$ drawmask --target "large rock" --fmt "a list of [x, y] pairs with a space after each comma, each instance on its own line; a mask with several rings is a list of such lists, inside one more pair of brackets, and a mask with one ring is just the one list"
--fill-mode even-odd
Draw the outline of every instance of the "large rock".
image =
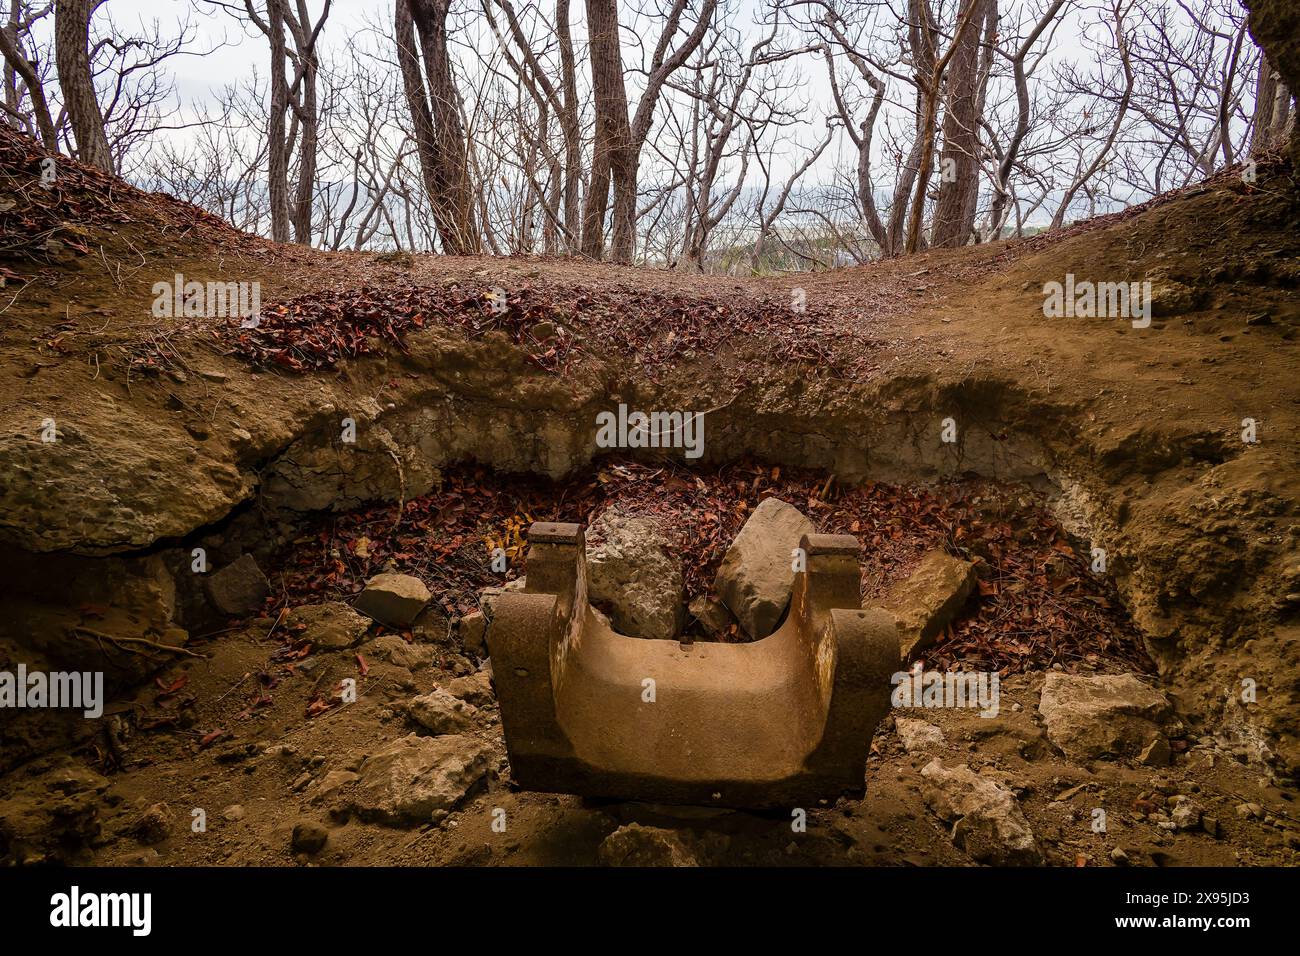
[[907, 661], [913, 655], [931, 645], [949, 624], [967, 600], [976, 582], [976, 576], [973, 563], [956, 558], [940, 550], [928, 553], [909, 577], [891, 587], [879, 605], [894, 615], [899, 635], [901, 661]]
[[287, 614], [285, 623], [298, 637], [310, 641], [315, 649], [320, 651], [343, 650], [355, 646], [371, 626], [371, 621], [343, 602], [329, 602], [322, 604], [296, 607]]
[[213, 607], [222, 614], [229, 616], [246, 614], [259, 608], [270, 592], [269, 582], [251, 554], [244, 554], [239, 559], [214, 572], [206, 579], [205, 588], [209, 600]]
[[394, 573], [384, 573], [370, 578], [354, 606], [357, 611], [384, 625], [400, 628], [410, 626], [432, 597], [424, 583], [413, 576]]
[[631, 516], [610, 508], [594, 521], [588, 535], [598, 543], [589, 544], [586, 557], [588, 572], [588, 599], [608, 612], [615, 630], [628, 636], [670, 640], [678, 636], [684, 623], [684, 578], [680, 563], [673, 553], [673, 546], [655, 518]]
[[406, 825], [427, 823], [453, 809], [483, 780], [491, 767], [492, 752], [485, 742], [463, 735], [430, 737], [411, 734], [396, 741], [366, 759], [358, 771], [358, 780], [339, 791], [339, 806], [365, 819], [393, 825]]
[[978, 862], [999, 866], [1038, 865], [1044, 861], [1034, 835], [1012, 792], [989, 778], [977, 774], [964, 764], [948, 770], [937, 757], [922, 769], [923, 793], [926, 804], [939, 818], [952, 827], [950, 835], [955, 845]]
[[435, 688], [430, 693], [412, 698], [407, 705], [407, 712], [413, 720], [436, 735], [459, 734], [474, 729], [477, 710], [473, 705], [443, 690]]
[[294, 826], [291, 838], [291, 846], [294, 851], [309, 854], [316, 854], [325, 847], [329, 837], [329, 832], [321, 823], [311, 820], [302, 820]]
[[699, 865], [698, 860], [675, 831], [632, 823], [616, 830], [603, 841], [598, 849], [598, 859], [604, 866], [619, 867], [695, 867]]
[[1106, 756], [1139, 756], [1154, 742], [1165, 742], [1165, 736], [1159, 724], [1171, 715], [1172, 709], [1165, 695], [1143, 683], [1134, 674], [1083, 676], [1049, 673], [1045, 680], [1040, 697], [1039, 710], [1044, 719], [1048, 738], [1072, 759], [1085, 760]]
[[794, 507], [776, 498], [766, 498], [753, 512], [728, 550], [718, 570], [714, 589], [724, 603], [734, 614], [747, 634], [755, 640], [771, 635], [780, 621], [790, 601], [795, 574], [792, 554], [805, 534], [816, 533], [811, 521]]

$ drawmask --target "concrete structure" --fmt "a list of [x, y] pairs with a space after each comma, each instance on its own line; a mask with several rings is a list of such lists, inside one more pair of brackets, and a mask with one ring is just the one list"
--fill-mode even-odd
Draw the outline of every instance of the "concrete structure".
[[899, 651], [894, 619], [887, 612], [859, 607], [858, 541], [850, 536], [806, 534], [807, 571], [797, 574], [789, 614], [774, 634], [750, 644], [695, 643], [627, 638], [604, 626], [587, 605], [584, 530], [577, 524], [537, 523], [531, 527], [526, 591], [500, 595], [487, 636], [513, 778], [525, 789], [672, 803], [751, 808], [812, 806], [817, 799], [864, 795], [866, 759], [875, 727], [889, 708], [890, 675], [898, 669]]

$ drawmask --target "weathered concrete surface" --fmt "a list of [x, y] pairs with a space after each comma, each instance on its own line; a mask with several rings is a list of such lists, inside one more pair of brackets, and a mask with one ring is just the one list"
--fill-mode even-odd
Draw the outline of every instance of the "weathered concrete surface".
[[932, 645], [965, 603], [976, 583], [974, 565], [939, 550], [926, 555], [913, 573], [890, 589], [879, 604], [895, 617], [899, 633], [901, 661], [907, 661], [916, 653]]
[[816, 533], [812, 522], [794, 507], [776, 498], [767, 498], [755, 508], [724, 557], [715, 579], [715, 589], [722, 601], [734, 614], [747, 634], [755, 640], [767, 637], [777, 626], [789, 603], [795, 578], [793, 552], [804, 535]]
[[749, 644], [693, 644], [622, 637], [601, 621], [587, 602], [584, 536], [580, 525], [535, 523], [529, 533], [528, 586], [524, 593], [500, 595], [487, 636], [513, 778], [525, 789], [713, 806], [754, 807], [791, 806], [865, 791], [864, 768], [873, 730], [889, 708], [889, 676], [898, 666], [897, 633], [887, 613], [859, 608], [858, 542], [850, 536], [805, 535], [798, 544], [808, 552], [807, 570], [796, 575], [792, 605], [785, 624], [773, 635]]

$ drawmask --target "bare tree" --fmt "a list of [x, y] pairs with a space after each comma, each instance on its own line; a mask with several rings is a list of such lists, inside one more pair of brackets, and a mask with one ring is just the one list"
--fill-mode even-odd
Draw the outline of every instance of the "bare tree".
[[1295, 114], [1291, 107], [1292, 96], [1285, 83], [1264, 54], [1260, 55], [1255, 94], [1255, 106], [1252, 119], [1253, 134], [1250, 149], [1252, 153], [1258, 153], [1278, 147], [1288, 139], [1295, 122]]
[[[485, 14], [503, 49], [515, 49], [508, 56], [508, 62], [535, 105], [539, 121], [533, 146], [546, 155], [550, 178], [544, 198], [549, 248], [560, 237], [567, 251], [578, 252], [581, 239], [582, 128], [578, 100], [576, 65], [570, 26], [570, 5], [568, 0], [560, 0], [555, 4], [554, 17], [559, 60], [558, 87], [549, 75], [551, 65], [543, 62], [543, 53], [537, 40], [526, 32], [519, 15], [510, 0], [483, 0]], [[555, 116], [561, 133], [562, 155], [550, 148], [547, 135], [550, 116]], [[505, 24], [504, 37], [493, 15], [494, 6], [502, 12]]]
[[[1296, 6], [1293, 0], [1242, 0], [1249, 11], [1249, 29], [1262, 51], [1278, 74], [1278, 81], [1295, 96], [1300, 89], [1300, 49], [1295, 42], [1297, 22]], [[1300, 165], [1300, 125], [1291, 120], [1289, 139], [1289, 151], [1294, 164]]]
[[752, 269], [757, 272], [764, 269], [767, 244], [774, 231], [776, 223], [785, 210], [794, 189], [823, 154], [834, 138], [836, 126], [828, 119], [825, 135], [785, 180], [772, 206], [768, 209], [766, 202], [772, 188], [771, 161], [765, 159], [762, 149], [755, 149], [756, 159], [762, 170], [763, 186], [755, 205], [758, 228], [751, 255]]
[[[953, 54], [946, 86], [942, 149], [940, 155], [941, 180], [932, 220], [931, 246], [954, 247], [966, 244], [974, 230], [980, 171], [978, 134], [982, 118], [985, 85], [989, 75], [992, 40], [996, 30], [997, 14], [996, 0], [963, 0], [963, 16], [970, 16], [972, 22], [953, 42]], [[987, 34], [981, 57], [980, 24], [985, 26]]]
[[[999, 236], [1114, 208], [1213, 172], [1285, 130], [1294, 114], [1289, 92], [1244, 38], [1245, 14], [1230, 0], [1032, 0], [1023, 7], [986, 0], [768, 0], [748, 23], [745, 4], [681, 0], [587, 1], [588, 44], [574, 34], [567, 0], [402, 0], [332, 47], [315, 16], [324, 0], [206, 0], [274, 39], [270, 72], [215, 95], [185, 137], [168, 138], [165, 55], [196, 52], [180, 33], [114, 30], [104, 7], [89, 23], [90, 68], [115, 168], [135, 171], [249, 228], [334, 248], [440, 248], [446, 252], [575, 253], [712, 270], [817, 269], [966, 240]], [[52, 76], [54, 1], [10, 0], [3, 107], [8, 121], [45, 138], [27, 75], [44, 91], [53, 140], [66, 150], [76, 137]], [[829, 95], [803, 103], [792, 82], [808, 67], [823, 72]]]
[[447, 26], [448, 0], [396, 0], [396, 39], [398, 58], [411, 114], [424, 183], [444, 251], [450, 254], [473, 254], [481, 250], [471, 187], [468, 152], [448, 48]]
[[[950, 62], [963, 46], [963, 35], [972, 30], [977, 10], [983, 9], [983, 5], [975, 0], [964, 0], [953, 37], [945, 53], [937, 58], [931, 57], [933, 65], [928, 79], [920, 79], [924, 75], [918, 71], [923, 104], [920, 114], [920, 162], [912, 204], [905, 251], [911, 253], [918, 250], [921, 239], [921, 227], [928, 184], [933, 162], [933, 150], [940, 85]], [[933, 15], [926, 0], [913, 0], [913, 10], [917, 20], [916, 27], [918, 34], [925, 35], [937, 32], [933, 26]], [[933, 49], [933, 39], [916, 43], [917, 48]]]
[[60, 85], [76, 142], [77, 159], [111, 173], [115, 170], [94, 85], [89, 48], [90, 38], [90, 17], [103, 0], [55, 0], [55, 53]]
[[[9, 121], [20, 128], [26, 127], [32, 133], [32, 124], [47, 152], [58, 152], [58, 135], [45, 95], [44, 84], [39, 72], [39, 65], [28, 55], [26, 39], [34, 23], [48, 13], [50, 6], [34, 12], [28, 9], [29, 5], [18, 0], [11, 0], [8, 21], [0, 32], [0, 50], [3, 54], [6, 65], [4, 109]], [[23, 93], [31, 100], [30, 120], [21, 107]], [[19, 79], [23, 82], [20, 90]]]
[[[789, 102], [790, 87], [771, 67], [807, 51], [772, 49], [778, 35], [778, 22], [774, 17], [763, 35], [745, 53], [740, 32], [715, 18], [707, 38], [683, 72], [689, 77], [685, 84], [669, 79], [668, 86], [688, 97], [690, 106], [684, 162], [678, 163], [684, 192], [681, 264], [702, 272], [711, 236], [734, 208], [745, 187], [751, 157], [760, 150], [762, 140], [780, 127], [793, 124], [797, 117]], [[715, 193], [729, 160], [735, 167], [733, 184], [720, 194]]]
[[1051, 221], [1050, 228], [1055, 229], [1061, 226], [1076, 194], [1085, 187], [1102, 167], [1116, 142], [1131, 103], [1135, 79], [1130, 50], [1130, 43], [1125, 24], [1126, 7], [1123, 0], [1109, 0], [1110, 23], [1112, 30], [1113, 48], [1117, 53], [1121, 70], [1118, 83], [1112, 78], [1099, 99], [1114, 99], [1113, 118], [1089, 160], [1080, 148], [1075, 172], [1065, 189]]
[[993, 198], [989, 217], [990, 228], [985, 231], [992, 238], [1000, 237], [1010, 210], [1011, 191], [1009, 183], [1030, 125], [1030, 97], [1027, 78], [1034, 70], [1026, 67], [1026, 58], [1047, 29], [1057, 18], [1067, 0], [1051, 0], [1022, 41], [1008, 54], [1004, 54], [1012, 70], [1016, 99], [1016, 117], [1014, 131], [1000, 155], [993, 178]]
[[[267, 181], [272, 237], [275, 241], [289, 242], [291, 226], [293, 241], [310, 244], [312, 237], [312, 215], [319, 137], [319, 116], [317, 106], [319, 61], [316, 48], [321, 32], [330, 12], [331, 0], [325, 0], [320, 16], [313, 22], [305, 0], [266, 0], [260, 10], [253, 0], [244, 0], [244, 11], [249, 19], [268, 40], [270, 47], [270, 99], [267, 122], [268, 156]], [[290, 189], [290, 168], [296, 162], [295, 185]], [[293, 42], [292, 48], [286, 38], [286, 31]], [[287, 74], [293, 68], [292, 82]]]
[[689, 0], [674, 0], [655, 44], [644, 87], [631, 120], [624, 84], [617, 4], [612, 0], [586, 0], [596, 125], [596, 135], [589, 192], [583, 220], [583, 253], [597, 259], [603, 251], [603, 221], [609, 195], [605, 183], [607, 177], [613, 192], [610, 251], [613, 261], [630, 264], [633, 254], [637, 213], [637, 187], [641, 148], [650, 132], [662, 90], [669, 77], [681, 67], [701, 43], [717, 5], [717, 0], [703, 0], [694, 26], [677, 47], [671, 47], [680, 29]]

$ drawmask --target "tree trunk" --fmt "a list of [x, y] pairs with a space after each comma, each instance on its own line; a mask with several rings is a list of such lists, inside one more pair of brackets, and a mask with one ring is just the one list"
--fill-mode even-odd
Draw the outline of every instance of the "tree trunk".
[[[978, 137], [981, 103], [978, 62], [980, 30], [973, 27], [965, 31], [952, 58], [947, 77], [947, 93], [943, 124], [943, 144], [940, 155], [940, 182], [932, 226], [931, 245], [935, 247], [959, 247], [967, 243], [973, 231], [975, 207], [979, 182]], [[991, 0], [964, 0], [963, 11], [968, 12], [977, 26], [988, 15]]]
[[289, 100], [286, 73], [286, 48], [284, 34], [284, 0], [267, 0], [267, 12], [270, 32], [269, 37], [271, 49], [270, 100], [268, 122], [268, 193], [271, 221], [271, 238], [277, 242], [288, 242], [290, 238], [290, 226], [288, 190], [288, 170], [289, 160], [285, 126]]
[[310, 13], [305, 0], [297, 0], [298, 13], [295, 38], [302, 64], [301, 69], [301, 107], [298, 113], [302, 131], [299, 147], [298, 175], [291, 216], [295, 242], [310, 245], [312, 240], [313, 201], [316, 176], [319, 135], [319, 120], [317, 98], [317, 79], [319, 64], [315, 46], [316, 38], [311, 31]]
[[[905, 249], [905, 253], [912, 254], [919, 250], [922, 239], [922, 223], [927, 189], [932, 168], [938, 97], [941, 83], [950, 62], [963, 43], [963, 38], [968, 32], [975, 10], [975, 2], [968, 0], [960, 14], [954, 36], [948, 49], [935, 65], [929, 80], [921, 76], [920, 82], [925, 84], [923, 117], [919, 134], [921, 138], [920, 161], [912, 202]], [[921, 6], [925, 14], [923, 29], [929, 29], [931, 23], [927, 2], [922, 2]]]
[[419, 36], [428, 88], [434, 135], [434, 143], [449, 221], [454, 234], [453, 254], [478, 254], [480, 247], [469, 168], [469, 156], [460, 113], [460, 101], [452, 71], [447, 38], [446, 21], [451, 0], [408, 0]]
[[[1249, 11], [1249, 27], [1251, 34], [1279, 75], [1281, 83], [1290, 91], [1300, 90], [1300, 7], [1292, 0], [1243, 0]], [[1300, 167], [1300, 124], [1293, 123], [1289, 139], [1289, 151], [1294, 164]]]
[[[617, 4], [614, 0], [586, 0], [596, 119], [595, 167], [608, 169], [614, 193], [611, 221], [611, 258], [618, 263], [631, 263], [634, 251], [640, 150], [650, 131], [658, 98], [669, 77], [688, 59], [703, 40], [718, 0], [703, 0], [694, 29], [673, 52], [668, 52], [688, 4], [687, 0], [675, 0], [656, 44], [645, 89], [639, 101], [634, 122], [629, 120], [629, 106], [623, 79]], [[599, 180], [595, 174], [584, 217], [583, 252], [597, 258], [603, 245], [604, 210], [608, 199], [607, 192], [597, 193]]]
[[[604, 252], [604, 222], [609, 199], [609, 184], [612, 180], [617, 191], [621, 176], [625, 188], [629, 170], [627, 154], [631, 139], [628, 105], [623, 76], [617, 6], [616, 0], [586, 0], [595, 118], [595, 140], [593, 150], [592, 176], [583, 215], [582, 253], [590, 258], [600, 259]], [[615, 211], [615, 233], [618, 229], [618, 216], [628, 214], [625, 196], [623, 205]]]
[[556, 29], [560, 48], [562, 104], [560, 117], [565, 139], [565, 162], [563, 200], [566, 249], [571, 253], [579, 251], [582, 231], [580, 207], [581, 159], [581, 133], [579, 115], [575, 58], [571, 33], [569, 0], [556, 0]]
[[52, 119], [42, 85], [36, 72], [36, 68], [23, 51], [17, 25], [18, 6], [14, 3], [11, 7], [10, 23], [0, 32], [0, 49], [6, 61], [6, 96], [16, 111], [19, 100], [16, 79], [21, 78], [30, 98], [37, 132], [46, 151], [52, 154], [58, 153], [58, 140], [57, 131]]
[[428, 107], [427, 94], [419, 64], [418, 48], [410, 8], [406, 0], [396, 0], [395, 19], [395, 37], [397, 57], [412, 124], [422, 181], [431, 205], [437, 231], [443, 238], [442, 204], [440, 200], [440, 186], [437, 174], [437, 163], [433, 145], [432, 117]]
[[1291, 115], [1290, 93], [1265, 55], [1261, 54], [1256, 87], [1252, 138], [1250, 148], [1252, 155], [1283, 145]]
[[60, 86], [76, 143], [77, 159], [111, 173], [115, 170], [94, 86], [89, 53], [89, 23], [94, 4], [91, 0], [57, 0], [55, 10], [55, 57]]
[[[444, 252], [454, 255], [478, 254], [480, 246], [469, 173], [469, 160], [448, 50], [446, 32], [447, 0], [397, 0], [396, 18], [398, 57], [413, 123], [422, 175]], [[422, 55], [427, 86], [419, 70]]]

